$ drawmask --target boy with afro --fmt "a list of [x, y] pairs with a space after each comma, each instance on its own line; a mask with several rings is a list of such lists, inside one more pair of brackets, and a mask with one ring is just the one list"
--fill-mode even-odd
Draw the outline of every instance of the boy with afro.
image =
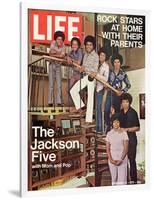
[[[95, 81], [94, 77], [96, 76], [96, 71], [97, 73], [99, 63], [99, 59], [97, 54], [95, 51], [96, 44], [95, 37], [91, 36], [93, 35], [88, 35], [87, 37], [86, 35], [84, 42], [85, 48], [85, 52], [83, 58], [82, 69], [79, 71], [83, 73], [83, 78], [75, 83], [75, 85], [71, 88], [70, 93], [72, 98], [75, 105], [76, 110], [80, 112], [81, 110], [82, 112], [81, 108], [85, 107], [85, 105], [80, 96], [80, 91], [87, 87], [88, 93], [87, 105], [86, 114], [86, 118], [85, 120], [87, 124], [92, 123], [93, 119], [93, 115], [94, 99]], [[86, 70], [86, 73], [84, 73], [85, 72]]]
[[[62, 88], [61, 71], [61, 65], [60, 63], [55, 61], [51, 61], [49, 67], [49, 86], [48, 99], [48, 103], [52, 108], [54, 101], [54, 86], [55, 80], [57, 83], [57, 88], [56, 103], [59, 105], [57, 106], [61, 106], [62, 102]], [[65, 56], [65, 47], [64, 43], [65, 37], [64, 33], [61, 31], [56, 31], [54, 34], [54, 41], [51, 43], [50, 48], [50, 56], [53, 56], [59, 58], [64, 58]]]

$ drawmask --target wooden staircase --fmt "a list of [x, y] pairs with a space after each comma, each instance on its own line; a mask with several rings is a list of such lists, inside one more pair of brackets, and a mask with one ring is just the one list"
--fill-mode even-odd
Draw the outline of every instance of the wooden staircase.
[[56, 104], [54, 96], [56, 95], [56, 90], [53, 96], [53, 107], [48, 106], [48, 97], [47, 99], [48, 93], [48, 62], [51, 61], [51, 58], [47, 56], [43, 56], [28, 64], [28, 112], [30, 115], [34, 115], [38, 116], [39, 115], [44, 116], [48, 116], [52, 115], [52, 116], [64, 114], [69, 114], [72, 108], [71, 107], [69, 103], [69, 95], [65, 95], [67, 94], [68, 87], [68, 79], [64, 81], [63, 88], [64, 92], [63, 96], [65, 100], [61, 106], [59, 106]]
[[101, 135], [103, 136], [99, 137], [96, 134], [95, 153], [96, 151], [95, 164], [95, 186], [101, 186], [103, 181], [107, 181], [105, 180], [109, 177], [105, 175], [108, 175], [109, 174], [110, 176], [108, 164], [108, 160], [106, 150], [106, 143], [105, 139], [106, 135]]
[[105, 135], [100, 137], [96, 136], [98, 135], [96, 133], [95, 148], [95, 176], [89, 176], [86, 178], [88, 186], [91, 187], [106, 186], [111, 185], [111, 178], [108, 165], [108, 160], [106, 150], [106, 146]]

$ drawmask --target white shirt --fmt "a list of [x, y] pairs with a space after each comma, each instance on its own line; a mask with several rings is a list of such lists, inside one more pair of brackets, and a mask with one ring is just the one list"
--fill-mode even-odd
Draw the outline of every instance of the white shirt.
[[[97, 75], [99, 76], [99, 75], [103, 76], [103, 78], [107, 81], [108, 81], [109, 73], [109, 65], [105, 62], [99, 67]], [[98, 92], [102, 90], [104, 86], [103, 85], [101, 82], [97, 81], [96, 91]]]
[[[124, 148], [124, 144], [122, 143], [126, 140], [129, 140], [127, 133], [128, 132], [122, 132], [118, 133], [120, 132], [114, 130], [113, 128], [112, 130], [108, 132], [106, 137], [106, 141], [110, 143], [110, 145], [111, 155], [114, 160], [119, 160], [121, 159]], [[127, 160], [127, 155], [124, 160], [128, 161]]]

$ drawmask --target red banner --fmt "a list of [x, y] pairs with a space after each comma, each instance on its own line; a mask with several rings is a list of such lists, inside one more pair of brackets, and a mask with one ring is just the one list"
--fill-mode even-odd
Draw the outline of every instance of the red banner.
[[53, 42], [54, 36], [54, 32], [57, 31], [63, 31], [65, 35], [65, 44], [71, 43], [70, 42], [72, 37], [75, 36], [80, 37], [78, 38], [82, 39], [82, 16], [78, 14], [75, 14], [63, 12], [46, 11], [42, 10], [30, 10], [29, 13], [29, 25], [30, 41], [34, 43], [51, 43], [52, 40]]

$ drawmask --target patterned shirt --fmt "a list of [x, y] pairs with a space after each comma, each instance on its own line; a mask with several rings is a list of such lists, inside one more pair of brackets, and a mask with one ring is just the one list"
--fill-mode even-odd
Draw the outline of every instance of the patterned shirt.
[[[109, 80], [110, 85], [114, 87], [116, 89], [120, 89], [124, 92], [126, 92], [130, 89], [131, 85], [129, 79], [128, 80], [128, 76], [121, 68], [119, 72], [117, 75], [114, 71], [110, 71]], [[123, 89], [123, 82], [125, 83], [125, 87]]]
[[89, 72], [94, 71], [92, 72], [97, 72], [99, 64], [99, 59], [98, 55], [95, 51], [94, 49], [93, 51], [89, 53], [85, 52], [83, 59], [83, 63], [82, 64], [84, 68], [85, 66], [85, 69]]

